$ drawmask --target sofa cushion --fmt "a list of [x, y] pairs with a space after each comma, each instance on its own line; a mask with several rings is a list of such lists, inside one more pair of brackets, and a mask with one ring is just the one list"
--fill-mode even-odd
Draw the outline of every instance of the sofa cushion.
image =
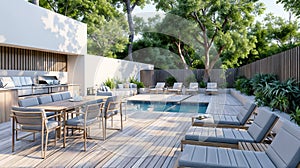
[[27, 86], [31, 86], [33, 83], [31, 77], [24, 77], [26, 85]]
[[20, 77], [12, 77], [12, 79], [14, 83], [15, 87], [21, 87], [22, 85], [20, 79]]
[[62, 100], [64, 100], [71, 99], [71, 95], [70, 92], [63, 92], [62, 94], [61, 92]]
[[12, 79], [10, 78], [12, 77], [1, 77], [1, 81], [5, 89], [6, 88], [14, 88], [15, 86], [15, 85]]
[[40, 104], [43, 104], [53, 102], [52, 97], [49, 95], [45, 95], [47, 96], [42, 96], [38, 97], [38, 100]]
[[51, 95], [53, 102], [58, 101], [59, 101], [63, 100], [61, 94], [53, 94]]
[[19, 100], [19, 106], [22, 107], [26, 107], [39, 105], [39, 103], [37, 97], [30, 97], [32, 98], [28, 98]]
[[26, 86], [27, 85], [26, 82], [25, 77], [20, 77], [20, 79], [22, 86]]

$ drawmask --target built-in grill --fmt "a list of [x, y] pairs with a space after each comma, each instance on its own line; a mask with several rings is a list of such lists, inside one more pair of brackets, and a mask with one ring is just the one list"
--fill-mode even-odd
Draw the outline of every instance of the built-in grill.
[[38, 76], [38, 84], [54, 85], [59, 85], [60, 83], [60, 82], [56, 76]]

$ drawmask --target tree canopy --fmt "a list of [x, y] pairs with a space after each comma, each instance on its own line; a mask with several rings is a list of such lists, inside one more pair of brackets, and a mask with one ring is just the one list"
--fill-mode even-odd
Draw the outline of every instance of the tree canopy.
[[277, 3], [281, 3], [285, 6], [284, 7], [287, 11], [291, 11], [295, 16], [300, 17], [300, 1], [298, 0], [277, 0]]

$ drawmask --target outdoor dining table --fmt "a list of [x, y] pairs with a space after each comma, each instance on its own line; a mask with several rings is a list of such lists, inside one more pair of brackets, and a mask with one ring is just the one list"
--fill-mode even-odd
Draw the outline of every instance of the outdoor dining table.
[[[43, 104], [42, 104], [35, 106], [30, 106], [36, 108], [41, 108], [45, 110], [45, 111], [49, 111], [57, 113], [61, 113], [64, 116], [66, 111], [73, 110], [82, 106], [91, 101], [96, 101], [102, 99], [103, 101], [107, 101], [105, 100], [110, 96], [84, 96], [80, 101], [76, 101], [73, 99], [71, 99], [59, 101]], [[61, 117], [56, 120], [63, 122], [64, 122], [63, 120], [65, 117], [63, 117], [63, 119]], [[58, 135], [59, 139], [61, 136], [61, 130], [59, 130]]]

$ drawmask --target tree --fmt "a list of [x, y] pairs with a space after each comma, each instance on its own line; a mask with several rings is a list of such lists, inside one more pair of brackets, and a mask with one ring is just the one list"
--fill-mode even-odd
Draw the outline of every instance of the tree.
[[177, 0], [176, 7], [172, 7], [171, 12], [184, 18], [189, 20], [198, 26], [197, 31], [193, 33], [195, 40], [199, 43], [197, 43], [203, 50], [205, 70], [204, 80], [206, 81], [210, 80], [210, 72], [225, 52], [231, 53], [225, 55], [228, 57], [224, 57], [223, 61], [229, 60], [233, 64], [237, 63], [239, 57], [246, 57], [249, 52], [254, 46], [255, 38], [247, 35], [247, 29], [254, 20], [255, 14], [262, 14], [261, 2], [256, 4], [257, 0], [241, 0], [237, 1], [229, 0], [216, 0], [212, 1], [208, 0], [195, 0], [191, 1], [181, 0]]
[[281, 3], [285, 6], [284, 7], [287, 11], [291, 11], [295, 16], [300, 17], [300, 1], [298, 0], [277, 0], [276, 3]]
[[149, 3], [149, 1], [145, 0], [113, 0], [113, 4], [114, 4], [118, 7], [122, 5], [123, 7], [123, 11], [126, 12], [127, 16], [127, 18], [129, 29], [129, 34], [128, 41], [129, 39], [128, 48], [128, 57], [130, 61], [133, 61], [132, 52], [133, 43], [134, 39], [134, 26], [132, 14], [133, 11], [136, 6], [140, 6], [142, 7], [147, 3]]
[[[124, 50], [128, 42], [125, 38], [127, 33], [125, 27], [127, 27], [124, 16], [111, 4], [111, 1], [101, 0], [74, 0], [70, 1], [60, 0], [40, 0], [40, 6], [69, 17], [87, 24], [88, 42], [88, 53], [112, 57], [116, 57], [115, 52]], [[113, 29], [115, 31], [110, 31]]]
[[239, 65], [244, 65], [255, 61], [275, 54], [292, 48], [299, 45], [300, 43], [299, 39], [300, 35], [299, 28], [297, 20], [293, 21], [284, 20], [283, 18], [276, 16], [272, 14], [267, 14], [265, 18], [264, 18], [262, 22], [256, 22], [249, 30], [249, 34], [256, 37], [255, 47], [252, 49], [247, 58], [243, 59], [239, 59]]

